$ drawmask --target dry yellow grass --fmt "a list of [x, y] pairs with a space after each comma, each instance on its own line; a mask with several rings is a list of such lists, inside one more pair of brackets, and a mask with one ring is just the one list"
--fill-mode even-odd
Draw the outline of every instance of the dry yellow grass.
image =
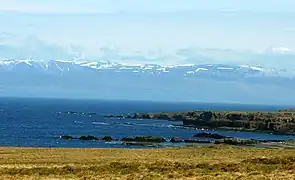
[[215, 146], [213, 147], [191, 147], [160, 149], [66, 149], [56, 148], [52, 149], [48, 148], [0, 148], [0, 179], [211, 179], [291, 179], [293, 180], [295, 176], [295, 149], [269, 149], [247, 148], [240, 148], [228, 146]]

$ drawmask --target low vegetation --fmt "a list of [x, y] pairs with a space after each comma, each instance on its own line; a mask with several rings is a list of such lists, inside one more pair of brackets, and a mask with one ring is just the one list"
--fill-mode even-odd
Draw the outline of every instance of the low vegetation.
[[1, 148], [0, 169], [0, 179], [294, 179], [295, 175], [295, 149], [277, 149], [243, 148], [219, 145], [207, 147], [190, 147], [159, 149], [65, 149], [59, 148], [55, 149], [47, 148]]

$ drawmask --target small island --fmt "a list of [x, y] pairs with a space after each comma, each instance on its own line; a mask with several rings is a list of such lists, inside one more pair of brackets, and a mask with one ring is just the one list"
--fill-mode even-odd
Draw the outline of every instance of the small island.
[[287, 109], [285, 110], [281, 110], [274, 112], [241, 112], [219, 111], [201, 111], [179, 112], [173, 112], [151, 113], [136, 113], [133, 115], [125, 115], [114, 116], [112, 115], [104, 117], [113, 118], [121, 118], [144, 119], [153, 119], [175, 121], [182, 121], [184, 126], [190, 126], [198, 128], [219, 129], [223, 129], [245, 131], [257, 131], [278, 134], [295, 135], [295, 109]]

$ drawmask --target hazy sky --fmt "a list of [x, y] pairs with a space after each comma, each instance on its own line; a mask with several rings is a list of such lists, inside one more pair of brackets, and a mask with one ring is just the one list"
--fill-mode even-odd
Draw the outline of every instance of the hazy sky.
[[220, 0], [8, 0], [0, 0], [1, 4], [0, 10], [11, 11], [40, 12], [71, 12], [93, 12], [104, 13], [108, 12], [129, 11], [135, 11], [140, 12], [144, 11], [155, 12], [189, 10], [215, 10], [223, 8], [229, 9], [246, 10], [264, 11], [275, 12], [293, 12], [295, 5], [295, 1], [291, 0]]
[[192, 0], [61, 0], [0, 0], [0, 19], [2, 35], [0, 42], [13, 43], [24, 37], [36, 37], [47, 43], [52, 43], [66, 47], [73, 45], [83, 46], [88, 52], [95, 53], [100, 47], [114, 47], [131, 50], [154, 49], [160, 48], [164, 49], [179, 48], [184, 48], [193, 46], [202, 47], [241, 49], [256, 51], [263, 51], [271, 46], [285, 47], [295, 50], [295, 0]]

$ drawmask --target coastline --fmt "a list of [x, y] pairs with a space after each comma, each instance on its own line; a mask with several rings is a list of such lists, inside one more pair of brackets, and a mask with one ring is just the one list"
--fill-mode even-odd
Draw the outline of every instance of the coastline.
[[281, 133], [267, 130], [261, 130], [249, 129], [239, 128], [223, 127], [212, 128], [207, 126], [200, 126], [184, 125], [174, 125], [177, 126], [186, 127], [188, 128], [192, 127], [190, 128], [204, 129], [211, 130], [226, 131], [243, 132], [249, 132], [264, 133], [268, 134], [279, 135], [294, 136], [295, 139], [295, 133], [281, 132], [279, 132]]
[[284, 135], [295, 135], [295, 109], [281, 109], [281, 110], [270, 112], [258, 112], [260, 111], [252, 112], [226, 111], [199, 111], [177, 112], [171, 112], [149, 113], [139, 113], [124, 115], [108, 115], [103, 117], [109, 118], [130, 119], [153, 119], [173, 121], [177, 121], [182, 122], [184, 127], [190, 127], [211, 129], [230, 130], [269, 133]]
[[206, 146], [210, 146], [219, 144], [236, 146], [237, 147], [252, 147], [257, 148], [255, 147], [274, 148], [290, 148], [295, 149], [295, 139], [291, 138], [287, 140], [272, 139], [272, 140], [263, 139], [241, 138], [237, 138], [229, 136], [226, 136], [214, 133], [200, 132], [188, 138], [184, 138], [176, 137], [167, 138], [159, 136], [144, 136], [124, 137], [121, 139], [117, 139], [110, 136], [99, 137], [88, 135], [84, 135], [79, 137], [66, 135], [64, 136], [60, 136], [59, 139], [65, 141], [87, 141], [103, 143], [110, 143], [122, 146], [116, 148], [162, 148], [183, 147], [187, 147], [196, 145], [205, 147]]
[[0, 178], [3, 179], [170, 179], [193, 179], [197, 178], [202, 179], [234, 179], [238, 178], [243, 179], [259, 179], [263, 178], [276, 179], [292, 179], [295, 175], [295, 149], [290, 149], [278, 148], [274, 149], [258, 148], [245, 148], [223, 145], [216, 145], [208, 147], [185, 147], [158, 149], [125, 149], [65, 148], [26, 148], [0, 147], [1, 156], [0, 163]]

